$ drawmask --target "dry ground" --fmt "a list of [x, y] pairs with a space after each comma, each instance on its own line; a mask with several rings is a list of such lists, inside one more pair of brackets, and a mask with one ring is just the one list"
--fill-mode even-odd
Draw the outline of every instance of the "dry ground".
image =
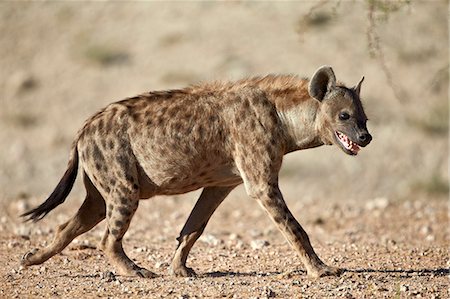
[[[75, 297], [226, 297], [383, 298], [449, 298], [448, 144], [448, 1], [372, 1], [228, 2], [171, 2], [101, 3], [55, 2], [33, 3], [0, 2], [0, 297], [10, 298]], [[200, 81], [233, 79], [270, 73], [294, 73], [306, 77], [323, 64], [332, 65], [339, 80], [353, 85], [365, 74], [362, 95], [374, 141], [357, 156], [349, 158], [336, 148], [325, 147], [287, 155], [281, 174], [281, 186], [290, 208], [308, 232], [319, 255], [328, 263], [348, 269], [341, 277], [308, 279], [296, 256], [257, 204], [246, 197], [242, 189], [234, 191], [213, 217], [203, 237], [194, 248], [188, 262], [199, 274], [198, 278], [174, 278], [167, 275], [167, 266], [176, 245], [176, 238], [198, 194], [151, 199], [142, 203], [126, 237], [125, 248], [138, 263], [161, 275], [158, 279], [148, 280], [115, 276], [104, 257], [95, 247], [101, 236], [104, 224], [76, 240], [63, 252], [42, 265], [26, 269], [19, 269], [20, 256], [31, 248], [44, 246], [52, 237], [55, 227], [72, 215], [82, 202], [83, 192], [78, 181], [66, 203], [36, 225], [22, 224], [17, 215], [41, 202], [52, 190], [64, 171], [72, 138], [85, 119], [106, 104], [144, 91], [180, 87]]]
[[[250, 297], [359, 298], [448, 298], [449, 277], [448, 246], [450, 239], [447, 228], [448, 216], [445, 200], [391, 202], [388, 198], [379, 198], [365, 202], [346, 200], [337, 202], [321, 200], [301, 202], [295, 199], [296, 190], [287, 193], [292, 210], [308, 231], [319, 255], [328, 263], [348, 269], [342, 276], [313, 279], [307, 277], [298, 258], [257, 204], [245, 196], [241, 188], [233, 193], [214, 216], [204, 235], [194, 248], [188, 262], [198, 272], [199, 278], [174, 278], [167, 273], [167, 267], [176, 246], [175, 238], [190, 210], [195, 196], [154, 198], [142, 204], [126, 237], [125, 247], [130, 256], [140, 264], [160, 275], [157, 279], [144, 279], [112, 275], [106, 272], [113, 270], [102, 253], [96, 247], [104, 228], [104, 222], [98, 228], [79, 238], [62, 253], [44, 264], [26, 269], [19, 268], [20, 256], [31, 248], [42, 246], [50, 241], [54, 227], [76, 210], [79, 201], [73, 199], [38, 225], [22, 224], [8, 218], [2, 220], [0, 246], [1, 250], [0, 261], [4, 268], [1, 285], [1, 296], [14, 298], [37, 297], [112, 297], [116, 298], [161, 297], [187, 298], [202, 297], [225, 297], [246, 298]], [[14, 216], [28, 205], [20, 201], [18, 205], [10, 205], [9, 212]]]

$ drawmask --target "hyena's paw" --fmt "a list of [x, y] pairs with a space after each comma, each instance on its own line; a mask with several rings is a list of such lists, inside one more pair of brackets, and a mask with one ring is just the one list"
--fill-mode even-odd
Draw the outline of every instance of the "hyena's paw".
[[309, 271], [308, 272], [308, 276], [314, 278], [322, 277], [327, 276], [337, 276], [341, 275], [344, 271], [345, 270], [340, 268], [328, 266], [324, 264], [313, 270]]
[[195, 271], [191, 268], [184, 266], [176, 266], [178, 267], [171, 266], [169, 270], [169, 273], [174, 276], [181, 277], [195, 277], [196, 275]]
[[139, 267], [139, 268], [133, 270], [131, 274], [130, 272], [131, 275], [136, 276], [143, 278], [154, 278], [158, 275], [144, 268]]
[[33, 258], [38, 251], [38, 249], [32, 249], [32, 250], [24, 254], [21, 259], [20, 264], [23, 266], [27, 266], [34, 265], [35, 263], [33, 260]]

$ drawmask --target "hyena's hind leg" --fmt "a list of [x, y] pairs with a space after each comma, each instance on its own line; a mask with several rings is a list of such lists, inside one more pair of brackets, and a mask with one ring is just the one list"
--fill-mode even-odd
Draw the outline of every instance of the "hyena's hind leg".
[[85, 200], [74, 217], [58, 227], [53, 242], [48, 246], [40, 250], [35, 249], [25, 254], [22, 259], [21, 264], [25, 266], [40, 264], [44, 262], [61, 251], [76, 237], [88, 231], [105, 218], [105, 203], [103, 198], [94, 186], [87, 175], [83, 173], [84, 184], [86, 189], [87, 194]]
[[236, 186], [231, 186], [229, 187], [209, 187], [205, 188], [190, 214], [188, 219], [185, 224], [177, 239], [179, 243], [171, 264], [169, 272], [174, 275], [187, 277], [188, 276], [195, 276], [194, 270], [186, 266], [186, 261], [189, 253], [193, 245], [203, 232], [210, 218], [216, 209], [226, 197]]
[[139, 198], [139, 191], [136, 183], [129, 184], [125, 182], [116, 186], [116, 192], [112, 191], [109, 195], [107, 201], [107, 226], [106, 231], [102, 240], [100, 246], [108, 258], [110, 263], [117, 269], [120, 274], [128, 276], [137, 276], [145, 278], [151, 278], [156, 277], [156, 274], [135, 264], [127, 255], [124, 251], [122, 244], [122, 240], [129, 227], [132, 218], [138, 206]]

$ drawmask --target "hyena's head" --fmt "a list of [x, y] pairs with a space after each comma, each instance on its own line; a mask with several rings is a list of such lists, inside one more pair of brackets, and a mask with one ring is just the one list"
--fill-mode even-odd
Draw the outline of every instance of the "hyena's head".
[[355, 87], [351, 88], [336, 84], [336, 78], [331, 67], [327, 66], [323, 66], [316, 71], [310, 81], [308, 89], [310, 96], [321, 102], [316, 120], [318, 121], [320, 136], [322, 140], [325, 144], [336, 144], [346, 153], [350, 155], [356, 155], [360, 149], [360, 147], [364, 147], [370, 143], [372, 138], [368, 131], [366, 126], [367, 118], [360, 99], [360, 91], [364, 76]]

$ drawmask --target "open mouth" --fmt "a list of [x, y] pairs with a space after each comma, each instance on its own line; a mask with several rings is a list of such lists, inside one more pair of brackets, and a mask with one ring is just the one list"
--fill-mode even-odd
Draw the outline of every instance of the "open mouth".
[[360, 148], [355, 142], [351, 141], [349, 137], [343, 133], [338, 131], [335, 131], [335, 135], [343, 150], [348, 154], [353, 155], [357, 155], [360, 149]]

